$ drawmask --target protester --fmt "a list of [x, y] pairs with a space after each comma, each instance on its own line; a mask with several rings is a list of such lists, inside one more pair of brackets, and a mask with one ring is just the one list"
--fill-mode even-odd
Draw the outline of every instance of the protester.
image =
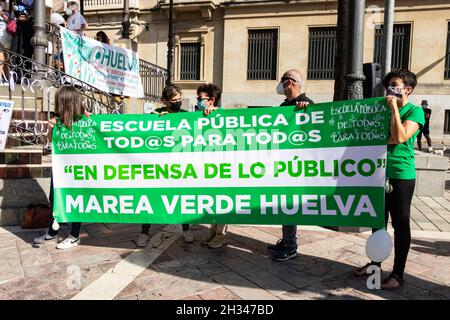
[[[222, 91], [219, 87], [211, 83], [209, 84], [203, 84], [197, 88], [197, 101], [196, 110], [203, 111], [204, 115], [210, 115], [214, 111], [220, 108], [221, 99], [221, 95]], [[212, 224], [206, 237], [202, 240], [201, 244], [206, 245], [211, 248], [218, 248], [223, 246], [227, 229], [227, 225], [223, 224]]]
[[54, 59], [54, 68], [56, 69], [64, 72], [64, 58], [63, 51], [61, 50], [58, 51], [60, 52], [55, 53], [53, 57]]
[[100, 31], [98, 32], [97, 33], [95, 39], [103, 43], [111, 45], [111, 41], [110, 39], [105, 32], [101, 31]]
[[88, 29], [88, 25], [84, 17], [80, 12], [80, 6], [78, 2], [79, 1], [69, 1], [67, 4], [66, 14], [69, 16], [67, 20], [67, 28], [72, 31], [79, 33], [80, 35], [84, 35], [84, 32]]
[[[382, 289], [392, 290], [401, 286], [404, 281], [403, 276], [411, 241], [410, 222], [410, 208], [415, 185], [416, 175], [414, 157], [414, 142], [419, 130], [425, 124], [424, 112], [419, 107], [409, 103], [408, 98], [413, 91], [417, 83], [416, 75], [408, 70], [401, 70], [388, 73], [383, 80], [383, 84], [387, 91], [386, 101], [391, 111], [390, 134], [388, 143], [386, 175], [392, 188], [391, 192], [385, 194], [385, 221], [386, 227], [390, 213], [394, 230], [394, 246], [395, 254], [393, 271], [382, 283]], [[362, 276], [367, 275], [367, 268], [371, 265], [381, 266], [381, 264], [373, 261], [353, 271], [355, 276]]]
[[[160, 114], [161, 116], [165, 114], [183, 112], [187, 112], [181, 108], [182, 102], [181, 98], [182, 94], [182, 90], [178, 87], [173, 85], [168, 85], [163, 89], [162, 96], [161, 100], [164, 106], [155, 110], [154, 113]], [[149, 231], [151, 227], [151, 224], [142, 224], [141, 233], [135, 244], [139, 247], [145, 247], [149, 239]], [[184, 241], [187, 243], [191, 243], [195, 240], [191, 231], [189, 224], [183, 224], [182, 226]]]
[[[303, 108], [314, 103], [312, 100], [307, 97], [305, 93], [302, 93], [302, 87], [304, 83], [303, 77], [300, 71], [295, 69], [290, 69], [284, 73], [276, 88], [278, 94], [287, 96], [286, 98], [280, 106], [296, 106], [299, 108]], [[297, 225], [282, 225], [282, 238], [274, 245], [267, 246], [268, 251], [272, 254], [272, 258], [276, 261], [284, 261], [293, 258], [297, 256]]]
[[[70, 131], [74, 123], [75, 123], [85, 116], [90, 116], [84, 109], [82, 101], [82, 96], [73, 86], [63, 86], [56, 91], [55, 98], [55, 111], [58, 116], [49, 121], [49, 140], [51, 141], [53, 127], [56, 126], [60, 128], [64, 128]], [[71, 224], [71, 228], [70, 235], [64, 240], [56, 245], [56, 248], [61, 249], [69, 249], [79, 244], [80, 242], [79, 236], [81, 227], [81, 223], [76, 222]], [[33, 244], [42, 244], [59, 240], [58, 239], [59, 224], [53, 219], [47, 232], [43, 235], [34, 239]], [[53, 176], [51, 182], [49, 199], [53, 208]]]
[[31, 40], [34, 34], [33, 25], [33, 19], [30, 13], [29, 9], [22, 5], [17, 5], [19, 6], [15, 6], [15, 12], [17, 28], [16, 32], [12, 38], [11, 49], [13, 51], [28, 58], [32, 58], [33, 53], [34, 49]]
[[[0, 14], [0, 49], [4, 49], [9, 50], [11, 46], [12, 34], [8, 31], [8, 27], [7, 27], [9, 23], [13, 22], [10, 14], [7, 10], [1, 9]], [[4, 74], [4, 63], [6, 59], [4, 52], [0, 50], [0, 82], [7, 78], [7, 74]]]
[[[65, 72], [64, 65], [64, 56], [62, 48], [63, 47], [61, 38], [59, 38], [55, 44], [57, 48], [57, 52], [53, 55], [54, 68], [61, 71]], [[60, 21], [58, 22], [63, 22], [57, 25], [60, 27], [66, 27], [66, 21], [61, 15]], [[64, 19], [64, 23], [63, 20], [63, 18]]]
[[422, 100], [421, 105], [424, 113], [425, 119], [425, 123], [423, 127], [419, 132], [417, 136], [417, 142], [419, 151], [423, 150], [422, 149], [422, 141], [421, 143], [422, 138], [422, 134], [424, 135], [428, 145], [428, 150], [427, 148], [428, 153], [433, 151], [431, 138], [430, 137], [430, 133], [429, 124], [432, 111], [429, 107], [428, 109], [428, 104], [427, 100]]

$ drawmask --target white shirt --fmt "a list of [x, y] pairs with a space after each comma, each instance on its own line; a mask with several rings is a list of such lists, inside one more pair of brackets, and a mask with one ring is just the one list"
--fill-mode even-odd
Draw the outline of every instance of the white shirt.
[[0, 38], [4, 36], [3, 35], [7, 33], [6, 28], [7, 24], [6, 24], [5, 20], [2, 19], [4, 18], [0, 18]]
[[6, 49], [10, 49], [12, 37], [12, 35], [7, 32], [6, 29], [7, 25], [5, 21], [1, 18], [0, 19], [0, 45], [1, 47]]
[[72, 31], [76, 31], [80, 30], [82, 25], [85, 24], [87, 24], [86, 21], [83, 16], [80, 12], [76, 12], [69, 17], [67, 23], [67, 28]]

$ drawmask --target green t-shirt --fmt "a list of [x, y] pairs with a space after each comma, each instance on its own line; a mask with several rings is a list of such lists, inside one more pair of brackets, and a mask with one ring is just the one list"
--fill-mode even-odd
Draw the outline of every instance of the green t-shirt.
[[[407, 180], [416, 178], [414, 158], [414, 145], [416, 137], [420, 130], [417, 130], [408, 140], [401, 144], [395, 145], [388, 145], [387, 152], [387, 167], [386, 175], [388, 178], [399, 179], [403, 179]], [[405, 120], [413, 121], [419, 124], [420, 128], [423, 127], [425, 120], [422, 108], [409, 103], [399, 109], [400, 117], [402, 122], [407, 121]]]

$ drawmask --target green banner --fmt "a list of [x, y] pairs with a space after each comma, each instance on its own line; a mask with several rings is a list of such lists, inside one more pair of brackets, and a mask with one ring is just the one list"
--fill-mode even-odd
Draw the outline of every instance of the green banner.
[[384, 187], [389, 118], [389, 110], [383, 98], [313, 104], [304, 110], [298, 110], [293, 107], [275, 107], [255, 109], [221, 110], [205, 117], [201, 112], [160, 115], [94, 115], [79, 121], [71, 128], [55, 128], [53, 136], [54, 215], [61, 222], [158, 223], [170, 224], [187, 223], [267, 224], [301, 224], [312, 225], [382, 227], [384, 223]]

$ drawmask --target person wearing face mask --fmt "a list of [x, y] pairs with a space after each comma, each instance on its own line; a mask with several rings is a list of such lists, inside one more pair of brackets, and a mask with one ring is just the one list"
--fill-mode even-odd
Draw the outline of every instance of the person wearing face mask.
[[[277, 93], [286, 97], [285, 101], [279, 106], [295, 106], [298, 108], [304, 108], [311, 104], [315, 103], [307, 97], [305, 93], [302, 93], [302, 86], [304, 83], [303, 77], [299, 70], [291, 69], [284, 73], [276, 88]], [[297, 225], [282, 225], [282, 238], [276, 244], [267, 246], [267, 250], [272, 254], [272, 259], [276, 261], [284, 261], [293, 258], [297, 256]]]
[[67, 4], [66, 15], [70, 17], [67, 20], [67, 28], [72, 31], [79, 33], [80, 35], [84, 35], [84, 32], [88, 29], [88, 25], [85, 19], [81, 13], [79, 12], [80, 8], [79, 2], [75, 1], [69, 1]]
[[212, 113], [212, 112], [221, 108], [220, 104], [221, 90], [219, 87], [211, 83], [209, 84], [203, 84], [198, 87], [197, 92], [197, 104], [195, 107], [195, 111], [203, 111], [206, 116]]
[[[161, 116], [166, 114], [182, 112], [186, 112], [186, 110], [181, 109], [182, 101], [181, 99], [182, 93], [180, 88], [174, 85], [168, 85], [163, 89], [161, 102], [165, 105], [161, 108], [155, 109], [153, 113], [159, 114]], [[142, 224], [141, 233], [135, 244], [139, 247], [145, 247], [149, 239], [149, 231], [151, 227], [151, 224]], [[183, 235], [185, 243], [192, 243], [194, 239], [193, 235], [190, 229], [190, 224], [182, 224]]]
[[430, 139], [430, 134], [429, 123], [432, 111], [429, 107], [428, 109], [428, 104], [427, 100], [422, 100], [422, 101], [421, 105], [424, 112], [425, 118], [425, 124], [422, 129], [423, 130], [420, 130], [417, 136], [417, 143], [419, 151], [423, 150], [422, 149], [422, 134], [424, 135], [427, 142], [428, 148], [428, 152], [432, 152], [433, 151], [431, 138]]
[[276, 88], [277, 94], [286, 96], [286, 98], [280, 106], [296, 106], [301, 108], [314, 103], [312, 100], [307, 97], [305, 93], [302, 93], [303, 77], [299, 70], [292, 69], [285, 72], [282, 77]]
[[[222, 92], [220, 88], [214, 84], [210, 83], [211, 84], [203, 84], [197, 88], [197, 101], [196, 110], [203, 111], [203, 114], [207, 116], [213, 112], [221, 108], [220, 104], [221, 100], [221, 94]], [[206, 245], [210, 248], [218, 248], [222, 247], [225, 241], [225, 237], [228, 225], [224, 224], [212, 224], [207, 234], [201, 242], [202, 245]]]
[[[394, 264], [392, 273], [382, 282], [381, 288], [387, 290], [393, 290], [401, 286], [404, 281], [403, 276], [411, 241], [410, 222], [410, 208], [415, 185], [416, 175], [414, 157], [414, 143], [419, 130], [424, 126], [425, 120], [424, 113], [421, 107], [414, 105], [407, 100], [417, 84], [417, 79], [415, 74], [407, 70], [399, 70], [388, 73], [383, 80], [383, 84], [386, 89], [386, 100], [391, 112], [390, 128], [388, 141], [386, 175], [392, 188], [385, 195], [385, 227], [390, 214], [394, 231]], [[381, 267], [381, 263], [371, 262], [353, 271], [354, 276], [366, 276], [368, 266], [375, 265]]]

